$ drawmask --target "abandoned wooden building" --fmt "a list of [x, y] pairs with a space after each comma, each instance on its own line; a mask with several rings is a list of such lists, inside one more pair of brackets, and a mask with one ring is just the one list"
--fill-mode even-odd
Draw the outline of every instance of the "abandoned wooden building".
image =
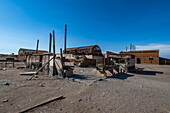
[[[18, 52], [18, 55], [22, 54], [29, 55], [36, 54], [36, 50], [32, 49], [30, 49], [20, 48]], [[48, 51], [42, 50], [38, 50], [38, 54], [48, 53]]]
[[20, 48], [18, 52], [18, 60], [25, 61], [26, 61], [26, 59], [28, 55], [39, 54], [48, 53], [48, 51], [42, 50], [38, 50], [38, 53], [36, 53], [36, 50], [30, 49]]
[[159, 50], [139, 50], [137, 51], [121, 51], [120, 54], [135, 55], [135, 63], [138, 64], [158, 64], [159, 66]]
[[99, 46], [97, 45], [94, 45], [90, 46], [79, 47], [71, 48], [67, 48], [66, 50], [66, 54], [82, 55], [91, 55], [102, 56], [102, 52]]

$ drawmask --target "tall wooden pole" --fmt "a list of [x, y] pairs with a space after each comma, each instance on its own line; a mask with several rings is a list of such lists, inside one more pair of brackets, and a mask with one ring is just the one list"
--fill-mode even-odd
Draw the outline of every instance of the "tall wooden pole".
[[56, 69], [55, 62], [55, 34], [53, 29], [53, 58], [54, 56], [53, 61], [53, 77], [56, 73]]
[[62, 67], [62, 74], [63, 78], [65, 78], [64, 71], [64, 64], [63, 59], [62, 48], [60, 48], [61, 61]]
[[50, 36], [49, 49], [49, 53], [51, 53], [51, 46], [52, 38], [52, 34], [50, 32]]
[[67, 29], [67, 24], [65, 24], [65, 35], [64, 48], [64, 54], [66, 54], [66, 41]]
[[38, 52], [39, 40], [37, 40], [37, 43], [36, 52], [38, 55]]

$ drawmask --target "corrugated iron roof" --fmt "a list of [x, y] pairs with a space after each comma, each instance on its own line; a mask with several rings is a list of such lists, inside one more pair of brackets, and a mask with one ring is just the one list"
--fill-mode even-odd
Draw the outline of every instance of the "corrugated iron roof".
[[97, 45], [92, 45], [90, 46], [86, 46], [80, 47], [68, 48], [67, 47], [66, 52], [68, 50], [69, 52], [69, 50], [82, 49], [90, 49], [96, 47], [97, 47], [101, 48]]

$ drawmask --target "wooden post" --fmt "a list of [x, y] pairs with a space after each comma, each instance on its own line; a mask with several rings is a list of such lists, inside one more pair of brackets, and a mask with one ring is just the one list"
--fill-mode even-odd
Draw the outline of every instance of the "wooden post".
[[104, 54], [103, 65], [106, 65], [105, 60], [105, 56]]
[[[47, 72], [49, 76], [50, 64], [49, 62], [47, 68], [48, 68], [48, 72]], [[48, 60], [50, 59], [50, 55], [47, 56]]]
[[38, 52], [39, 40], [37, 40], [37, 45], [36, 52], [38, 55]]
[[60, 48], [61, 61], [62, 67], [62, 75], [64, 79], [65, 77], [64, 72], [64, 68], [63, 59], [62, 48]]
[[14, 59], [13, 61], [13, 68], [14, 66]]
[[49, 53], [51, 53], [51, 46], [52, 38], [52, 34], [50, 32], [50, 36], [49, 49]]
[[66, 41], [67, 29], [67, 24], [65, 24], [65, 36], [64, 49], [64, 54], [66, 54]]
[[56, 71], [55, 60], [55, 34], [53, 29], [53, 58], [54, 56], [53, 61], [53, 76], [56, 75]]
[[5, 62], [5, 67], [7, 67], [7, 59]]

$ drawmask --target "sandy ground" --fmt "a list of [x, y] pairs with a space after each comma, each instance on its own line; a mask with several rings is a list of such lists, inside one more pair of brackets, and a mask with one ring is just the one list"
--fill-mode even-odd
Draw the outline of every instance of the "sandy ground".
[[[43, 76], [39, 76], [30, 81], [26, 80], [30, 76], [21, 76], [17, 73], [22, 72], [28, 70], [22, 69], [16, 69], [12, 68], [5, 70], [0, 70], [0, 113], [16, 113], [26, 108], [44, 101], [51, 98], [56, 97], [61, 95], [66, 98], [59, 100], [46, 104], [42, 106], [29, 111], [27, 112], [40, 113], [90, 113], [88, 112], [97, 113], [147, 113], [170, 113], [170, 66], [152, 65], [137, 65], [137, 67], [144, 68], [146, 69], [141, 73], [129, 73], [119, 74], [114, 76], [110, 78], [102, 78], [87, 74], [88, 75], [80, 75], [76, 74], [73, 78], [68, 78], [64, 79], [53, 77]], [[92, 69], [88, 72], [90, 73], [94, 70]]]

